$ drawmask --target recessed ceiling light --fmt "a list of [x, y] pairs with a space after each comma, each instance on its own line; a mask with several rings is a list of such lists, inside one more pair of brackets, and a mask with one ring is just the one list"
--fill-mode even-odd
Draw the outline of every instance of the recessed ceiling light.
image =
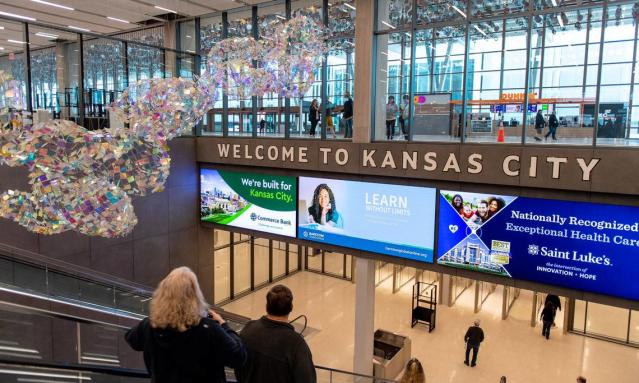
[[355, 7], [348, 3], [344, 3], [344, 5], [354, 10], [356, 10], [356, 7]]
[[275, 15], [275, 16], [280, 19], [285, 20], [286, 20], [286, 18], [278, 14]]
[[113, 17], [109, 16], [105, 17], [110, 20], [111, 20], [123, 23], [130, 24], [130, 22], [126, 20]]
[[6, 28], [4, 26], [0, 26], [0, 30], [4, 30]]
[[54, 39], [59, 37], [59, 35], [52, 34], [44, 32], [37, 32], [36, 35], [41, 37], [50, 38], [54, 38]]
[[80, 31], [90, 32], [90, 29], [83, 28], [70, 25], [69, 24], [68, 28]]
[[0, 50], [4, 50], [5, 48], [4, 47], [0, 47]]
[[157, 9], [165, 11], [171, 13], [172, 13], [176, 14], [179, 13], [173, 10], [169, 9], [156, 5], [154, 7]]
[[192, 38], [192, 36], [190, 35], [186, 35], [186, 38]]
[[20, 44], [26, 44], [26, 42], [17, 40], [10, 39], [6, 40], [11, 43]]
[[54, 3], [42, 0], [32, 0], [30, 1], [34, 2], [59, 8], [67, 10], [74, 11], [74, 8], [69, 7], [67, 6]]
[[31, 17], [25, 16], [20, 15], [7, 12], [0, 11], [0, 15], [2, 15], [16, 18], [31, 21], [36, 21], [36, 19]]

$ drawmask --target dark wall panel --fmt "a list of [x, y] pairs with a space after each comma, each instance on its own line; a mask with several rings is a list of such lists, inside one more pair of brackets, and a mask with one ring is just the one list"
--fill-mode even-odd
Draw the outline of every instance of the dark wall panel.
[[[38, 235], [31, 233], [12, 221], [0, 217], [0, 243], [49, 258], [54, 258], [68, 263], [69, 268], [82, 267], [154, 287], [170, 270], [173, 266], [186, 265], [197, 271], [199, 263], [208, 264], [206, 260], [200, 261], [199, 256], [212, 257], [212, 252], [199, 252], [199, 242], [207, 242], [199, 238], [198, 205], [198, 171], [195, 148], [195, 139], [191, 137], [173, 139], [170, 144], [171, 172], [163, 192], [134, 198], [134, 208], [139, 221], [132, 234], [124, 238], [109, 239], [101, 238], [92, 238], [73, 232], [68, 232], [51, 236]], [[0, 166], [0, 191], [11, 189], [29, 190], [27, 169]]]

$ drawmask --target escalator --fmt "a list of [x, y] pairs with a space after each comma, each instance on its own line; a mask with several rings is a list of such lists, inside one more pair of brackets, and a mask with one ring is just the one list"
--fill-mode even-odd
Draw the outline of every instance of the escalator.
[[[142, 353], [133, 351], [124, 340], [124, 334], [131, 326], [146, 315], [151, 292], [134, 285], [128, 287], [120, 281], [116, 282], [104, 279], [94, 280], [80, 271], [60, 270], [0, 254], [0, 382], [24, 382], [41, 383], [84, 382], [133, 383], [150, 381], [143, 362]], [[344, 382], [389, 383], [393, 381], [317, 366], [318, 383]], [[235, 331], [240, 332], [249, 319], [215, 307], [215, 309]], [[302, 316], [292, 321], [294, 328], [303, 335], [306, 327], [306, 317]], [[230, 383], [235, 381], [233, 371], [227, 370], [227, 379]]]

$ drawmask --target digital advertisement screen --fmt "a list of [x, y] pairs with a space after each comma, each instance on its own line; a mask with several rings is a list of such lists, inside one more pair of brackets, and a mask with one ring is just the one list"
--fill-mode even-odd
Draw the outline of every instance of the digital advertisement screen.
[[637, 300], [639, 296], [639, 228], [639, 208], [589, 203], [450, 191], [441, 191], [440, 196], [438, 243], [438, 263], [450, 266], [548, 284]]
[[302, 239], [352, 248], [426, 262], [433, 262], [434, 233], [436, 190], [430, 188], [327, 179], [299, 177], [298, 230], [298, 237]]
[[278, 176], [255, 173], [234, 172], [209, 169], [200, 169], [201, 188], [201, 205], [200, 212], [202, 221], [293, 237], [296, 233], [296, 206], [297, 186], [295, 177]]

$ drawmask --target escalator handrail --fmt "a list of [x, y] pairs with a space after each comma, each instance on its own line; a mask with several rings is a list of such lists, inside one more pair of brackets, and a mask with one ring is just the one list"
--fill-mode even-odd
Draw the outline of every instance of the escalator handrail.
[[[28, 311], [45, 316], [77, 322], [84, 324], [97, 325], [116, 328], [124, 330], [129, 330], [131, 326], [127, 326], [98, 320], [74, 315], [62, 313], [50, 310], [29, 306], [4, 301], [0, 301], [0, 308], [5, 307], [9, 307], [20, 310]], [[130, 319], [136, 319], [138, 318], [133, 318], [127, 317]], [[108, 313], [117, 316], [117, 314]]]
[[291, 324], [291, 325], [298, 320], [302, 318], [304, 319], [304, 324], [302, 330], [298, 333], [302, 336], [307, 327], [308, 322], [308, 318], [304, 314], [300, 315], [294, 319], [288, 322]]
[[65, 363], [45, 361], [35, 360], [29, 359], [29, 360], [7, 357], [2, 357], [0, 360], [0, 364], [27, 367], [32, 367], [85, 372], [125, 377], [142, 378], [140, 379], [150, 378], [150, 376], [146, 370], [107, 366], [99, 365], [85, 364]]
[[151, 296], [153, 291], [150, 287], [140, 284], [125, 280], [121, 278], [106, 274], [84, 267], [72, 264], [34, 252], [22, 249], [2, 243], [0, 243], [0, 256], [6, 257], [14, 261], [47, 268], [51, 268], [55, 272], [69, 275], [83, 280], [115, 287], [124, 291], [134, 293], [141, 295]]

